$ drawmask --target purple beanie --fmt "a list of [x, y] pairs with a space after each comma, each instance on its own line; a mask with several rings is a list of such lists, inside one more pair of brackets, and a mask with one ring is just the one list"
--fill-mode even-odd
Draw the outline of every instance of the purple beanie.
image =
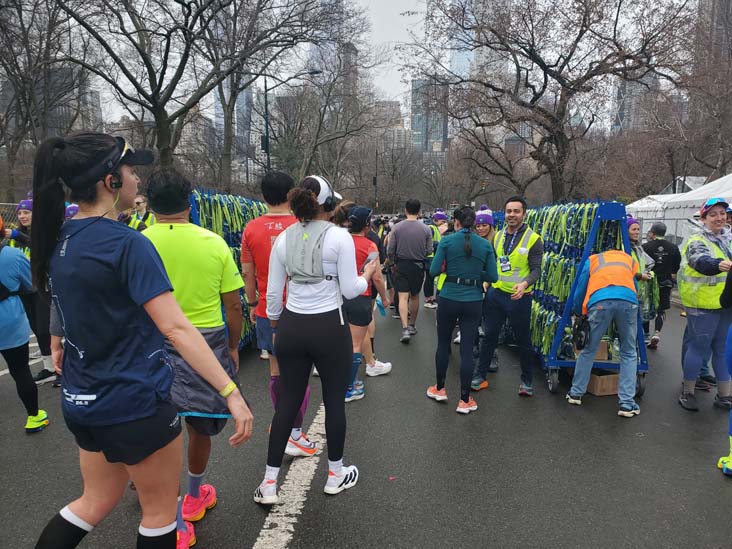
[[448, 219], [447, 215], [443, 211], [438, 209], [439, 210], [436, 210], [432, 217], [434, 221], [441, 220], [447, 221]]
[[490, 211], [490, 210], [487, 204], [481, 204], [478, 210], [479, 211]]
[[16, 212], [20, 210], [27, 210], [32, 211], [33, 209], [33, 201], [30, 199], [25, 199], [20, 201], [16, 207]]
[[72, 203], [66, 207], [65, 213], [65, 217], [66, 219], [70, 219], [74, 217], [79, 211], [79, 206], [76, 204]]
[[629, 229], [632, 225], [636, 224], [640, 225], [640, 222], [632, 217], [629, 216], [626, 221], [627, 222], [627, 226]]
[[476, 216], [475, 225], [489, 225], [493, 226], [494, 222], [492, 212], [491, 210], [480, 210], [476, 212]]

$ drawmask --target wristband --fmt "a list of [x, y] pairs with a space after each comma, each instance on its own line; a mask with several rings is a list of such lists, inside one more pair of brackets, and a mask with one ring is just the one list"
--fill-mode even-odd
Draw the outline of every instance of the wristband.
[[250, 303], [247, 302], [247, 306], [250, 307], [254, 307], [258, 305], [258, 299], [257, 301]]
[[237, 387], [234, 381], [230, 380], [228, 384], [222, 389], [218, 393], [224, 398], [228, 398], [228, 397], [233, 391], [237, 389]]

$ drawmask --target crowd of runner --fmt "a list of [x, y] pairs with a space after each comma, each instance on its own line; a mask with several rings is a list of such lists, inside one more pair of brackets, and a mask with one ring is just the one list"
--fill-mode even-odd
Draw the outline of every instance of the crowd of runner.
[[[312, 375], [319, 376], [325, 410], [328, 468], [323, 492], [334, 496], [359, 482], [358, 467], [345, 464], [346, 404], [366, 396], [365, 378], [390, 374], [392, 363], [377, 358], [377, 340], [393, 336], [406, 346], [420, 338], [435, 344], [435, 382], [425, 395], [438, 403], [450, 400], [445, 381], [453, 344], [459, 344], [460, 383], [456, 411], [465, 415], [479, 410], [475, 394], [489, 388], [489, 373], [498, 372], [496, 348], [507, 327], [513, 334], [520, 360], [519, 397], [533, 397], [536, 356], [531, 344], [532, 287], [540, 279], [544, 247], [541, 237], [526, 224], [527, 203], [517, 196], [504, 203], [505, 225], [497, 231], [493, 212], [484, 205], [476, 210], [467, 205], [423, 217], [419, 200], [407, 200], [403, 215], [380, 219], [367, 207], [343, 200], [325, 177], [311, 175], [297, 183], [283, 172], [268, 172], [260, 182], [268, 213], [248, 223], [242, 235], [241, 270], [222, 237], [189, 222], [191, 183], [173, 168], [154, 168], [143, 186], [135, 167], [153, 164], [152, 151], [134, 149], [121, 138], [91, 132], [44, 140], [36, 154], [32, 194], [17, 205], [19, 226], [0, 228], [0, 348], [27, 414], [25, 432], [37, 433], [49, 425], [49, 413], [39, 408], [37, 384], [52, 382], [61, 388], [63, 417], [78, 445], [84, 492], [49, 521], [36, 546], [42, 549], [74, 547], [114, 509], [132, 480], [142, 508], [138, 548], [189, 547], [196, 542], [194, 525], [217, 503], [216, 488], [205, 480], [213, 440], [233, 418], [232, 447], [250, 439], [254, 418], [242, 393], [264, 389], [238, 386], [239, 342], [243, 321], [240, 294], [243, 289], [257, 343], [270, 365], [269, 392], [273, 407], [264, 475], [252, 498], [262, 506], [279, 503], [278, 478], [284, 455], [311, 459], [321, 447], [303, 431]], [[599, 343], [614, 320], [619, 340], [618, 416], [632, 418], [641, 412], [635, 399], [638, 344], [658, 349], [673, 286], [677, 283], [687, 319], [682, 355], [683, 379], [679, 402], [686, 410], [699, 410], [694, 390], [717, 390], [713, 406], [732, 410], [732, 284], [726, 274], [732, 269], [732, 234], [728, 226], [729, 204], [714, 198], [699, 211], [703, 228], [679, 249], [665, 238], [666, 226], [654, 223], [643, 245], [638, 220], [627, 219], [632, 253], [614, 250], [593, 255], [581, 270], [572, 303], [580, 333], [586, 331], [566, 400], [581, 406]], [[423, 307], [436, 310], [436, 334], [418, 336], [416, 325], [424, 293]], [[29, 366], [29, 333], [36, 334], [43, 369], [33, 378]], [[391, 310], [398, 324], [377, 338], [375, 316]], [[188, 431], [186, 490], [179, 487], [184, 455], [182, 421]], [[730, 456], [719, 459], [719, 468], [732, 475], [732, 417], [730, 413]]]

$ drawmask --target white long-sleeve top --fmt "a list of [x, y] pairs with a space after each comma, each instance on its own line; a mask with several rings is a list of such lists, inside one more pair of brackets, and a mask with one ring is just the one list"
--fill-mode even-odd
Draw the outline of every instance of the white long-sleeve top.
[[[287, 289], [286, 309], [301, 314], [318, 314], [338, 309], [341, 303], [340, 294], [347, 299], [352, 299], [366, 292], [368, 284], [364, 278], [358, 276], [354, 244], [352, 238], [346, 229], [333, 227], [326, 234], [323, 241], [323, 267], [325, 275], [337, 276], [337, 280], [327, 280], [314, 284], [290, 284]], [[282, 297], [287, 280], [286, 265], [286, 235], [284, 231], [276, 239], [271, 252], [270, 258], [267, 291], [267, 317], [272, 320], [279, 320], [283, 310]]]

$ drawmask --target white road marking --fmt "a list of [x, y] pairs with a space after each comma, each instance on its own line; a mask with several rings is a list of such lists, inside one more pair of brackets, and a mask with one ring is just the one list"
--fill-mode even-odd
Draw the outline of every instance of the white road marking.
[[[255, 549], [285, 549], [292, 540], [297, 522], [306, 502], [307, 495], [309, 491], [319, 463], [321, 453], [317, 456], [310, 458], [296, 458], [291, 465], [287, 475], [278, 492], [281, 503], [272, 507], [253, 547]], [[325, 446], [325, 411], [322, 402], [308, 432], [308, 438], [320, 441], [321, 447]]]
[[9, 373], [9, 370], [7, 369], [2, 369], [4, 370], [0, 370], [0, 376], [1, 376], [5, 375]]

